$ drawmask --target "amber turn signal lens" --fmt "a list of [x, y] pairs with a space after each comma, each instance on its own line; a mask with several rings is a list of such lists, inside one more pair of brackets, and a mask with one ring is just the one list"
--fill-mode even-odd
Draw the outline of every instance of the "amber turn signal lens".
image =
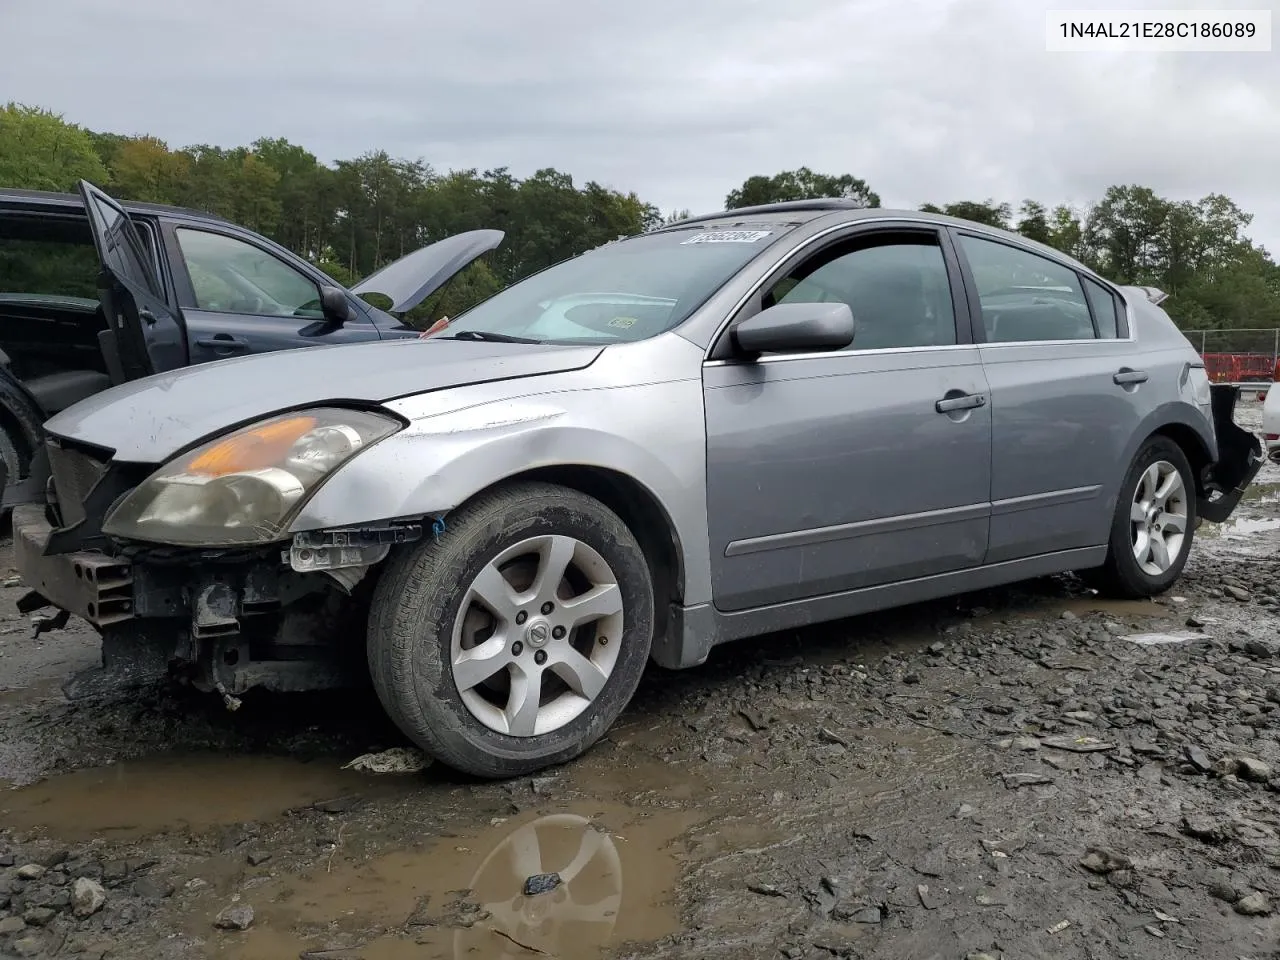
[[286, 456], [289, 450], [298, 439], [316, 426], [317, 420], [312, 417], [300, 416], [274, 422], [235, 435], [207, 449], [192, 461], [187, 469], [188, 473], [217, 477], [244, 471], [262, 469], [278, 465]]

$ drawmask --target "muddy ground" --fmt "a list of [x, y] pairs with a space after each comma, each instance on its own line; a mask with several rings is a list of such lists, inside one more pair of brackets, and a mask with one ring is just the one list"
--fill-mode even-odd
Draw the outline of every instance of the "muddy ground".
[[[223, 958], [685, 958], [856, 958], [923, 959], [1280, 958], [1280, 468], [1268, 467], [1229, 527], [1202, 527], [1184, 580], [1159, 602], [1102, 602], [1072, 578], [1052, 578], [720, 648], [704, 667], [678, 674], [652, 669], [619, 725], [583, 759], [546, 775], [504, 784], [476, 783], [432, 767], [418, 774], [378, 775], [342, 769], [354, 756], [404, 744], [368, 694], [251, 697], [233, 714], [213, 698], [166, 689], [119, 702], [66, 703], [59, 683], [97, 657], [93, 636], [82, 625], [34, 640], [0, 562], [0, 777], [11, 789], [0, 789], [0, 957]], [[523, 897], [525, 878], [556, 870], [564, 882], [551, 892]], [[1130, 637], [1173, 633], [1178, 642], [1141, 644]]]

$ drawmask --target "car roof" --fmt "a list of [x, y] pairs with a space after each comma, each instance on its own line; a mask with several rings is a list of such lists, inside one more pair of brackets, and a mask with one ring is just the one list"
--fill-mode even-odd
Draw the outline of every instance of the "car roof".
[[753, 224], [768, 224], [793, 228], [819, 220], [825, 220], [831, 225], [874, 219], [901, 219], [954, 227], [1004, 240], [1041, 253], [1061, 263], [1067, 263], [1093, 277], [1098, 276], [1094, 271], [1062, 251], [1017, 233], [974, 221], [919, 210], [867, 207], [854, 200], [839, 198], [821, 198], [772, 203], [694, 216], [664, 226], [652, 232], [676, 231], [696, 226], [702, 228], [744, 228]]
[[[85, 208], [79, 193], [68, 193], [0, 187], [0, 207], [16, 207], [26, 210], [55, 209], [80, 212]], [[172, 205], [120, 200], [120, 205], [130, 214], [164, 215], [223, 223], [230, 223], [223, 218], [207, 212]]]

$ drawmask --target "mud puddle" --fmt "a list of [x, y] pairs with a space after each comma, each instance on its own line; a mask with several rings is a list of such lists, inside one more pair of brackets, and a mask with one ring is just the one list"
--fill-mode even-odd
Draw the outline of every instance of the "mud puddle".
[[[233, 883], [200, 899], [189, 918], [191, 932], [201, 936], [234, 889], [255, 909], [255, 925], [247, 931], [215, 940], [213, 956], [249, 960], [299, 956], [306, 951], [343, 950], [341, 960], [395, 960], [399, 958], [526, 958], [543, 954], [566, 960], [595, 960], [605, 947], [660, 938], [679, 927], [672, 894], [685, 850], [677, 839], [702, 818], [699, 814], [650, 811], [584, 801], [492, 820], [489, 827], [366, 858], [321, 857], [307, 872], [268, 879], [251, 889]], [[560, 878], [551, 890], [526, 894], [528, 878], [554, 873]]]
[[1280, 530], [1280, 517], [1263, 517], [1257, 518], [1241, 517], [1221, 526], [1218, 534], [1221, 538], [1229, 540], [1249, 540], [1254, 538], [1259, 534], [1272, 533]]
[[59, 775], [25, 787], [0, 792], [0, 822], [24, 832], [37, 832], [62, 840], [77, 842], [97, 837], [123, 839], [177, 832], [193, 832], [219, 825], [275, 819], [288, 810], [347, 795], [394, 797], [422, 788], [422, 777], [375, 777], [342, 769], [339, 758], [327, 758], [306, 762], [289, 758], [246, 755], [197, 754], [131, 761]]

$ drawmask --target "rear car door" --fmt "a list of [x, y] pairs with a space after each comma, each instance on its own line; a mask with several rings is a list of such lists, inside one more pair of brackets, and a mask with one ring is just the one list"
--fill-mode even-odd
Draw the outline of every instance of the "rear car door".
[[1114, 505], [1109, 499], [1129, 465], [1123, 461], [1136, 429], [1156, 405], [1153, 393], [1143, 389], [1149, 374], [1139, 362], [1120, 294], [1070, 266], [1004, 238], [958, 229], [954, 233], [974, 316], [981, 318], [974, 328], [992, 397], [992, 513], [988, 564], [1106, 543]]
[[719, 609], [735, 612], [978, 566], [986, 552], [989, 520], [991, 417], [982, 365], [971, 339], [967, 306], [949, 238], [937, 228], [906, 224], [853, 229], [786, 262], [734, 321], [780, 302], [844, 301], [852, 308], [857, 332], [849, 348], [836, 352], [766, 355], [754, 360], [732, 358], [723, 334], [704, 369], [708, 502], [714, 601]]
[[103, 274], [99, 281], [99, 295], [109, 328], [103, 352], [114, 352], [119, 359], [122, 376], [128, 380], [181, 367], [188, 363], [183, 313], [168, 303], [153, 261], [137, 229], [119, 203], [87, 181], [80, 181], [79, 188], [91, 226]]
[[351, 319], [341, 324], [326, 322], [321, 303], [321, 280], [291, 263], [249, 235], [192, 221], [165, 225], [175, 281], [186, 324], [192, 364], [238, 355], [329, 344], [378, 340], [380, 334], [365, 311], [352, 303]]

